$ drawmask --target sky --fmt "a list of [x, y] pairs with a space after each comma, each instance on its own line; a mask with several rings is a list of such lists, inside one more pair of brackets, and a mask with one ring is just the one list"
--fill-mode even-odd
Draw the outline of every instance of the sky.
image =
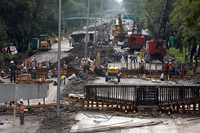
[[123, 0], [114, 0], [117, 1], [119, 3], [123, 2]]

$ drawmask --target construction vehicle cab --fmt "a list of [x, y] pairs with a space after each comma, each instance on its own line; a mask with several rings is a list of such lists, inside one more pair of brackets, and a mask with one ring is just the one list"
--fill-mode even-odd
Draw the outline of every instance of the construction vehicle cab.
[[48, 36], [49, 35], [40, 35], [40, 39], [39, 48], [41, 50], [50, 50], [51, 48], [51, 42]]
[[163, 62], [163, 59], [166, 54], [166, 45], [165, 41], [161, 39], [159, 40], [152, 39], [146, 42], [146, 47], [145, 60], [148, 62], [152, 60], [161, 60], [159, 61]]
[[105, 80], [106, 82], [110, 81], [115, 82], [117, 78], [118, 82], [119, 82], [120, 74], [120, 68], [116, 66], [108, 66], [106, 73]]
[[142, 49], [145, 43], [145, 37], [142, 35], [137, 34], [133, 34], [129, 36], [128, 39], [128, 45], [131, 51], [132, 50], [138, 50]]

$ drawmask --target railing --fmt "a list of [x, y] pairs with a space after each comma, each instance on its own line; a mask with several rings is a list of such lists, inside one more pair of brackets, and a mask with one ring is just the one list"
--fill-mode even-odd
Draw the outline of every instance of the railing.
[[85, 88], [85, 99], [88, 100], [99, 101], [106, 102], [110, 102], [118, 104], [126, 104], [126, 103], [130, 104], [134, 104], [138, 106], [141, 105], [161, 105], [177, 103], [189, 103], [198, 102], [200, 99], [200, 85], [86, 85]]

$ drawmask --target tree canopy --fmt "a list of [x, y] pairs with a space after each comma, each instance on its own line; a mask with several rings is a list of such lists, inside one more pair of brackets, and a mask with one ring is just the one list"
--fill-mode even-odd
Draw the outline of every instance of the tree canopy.
[[[0, 48], [11, 42], [16, 45], [19, 52], [23, 52], [27, 50], [29, 43], [32, 37], [38, 36], [41, 34], [46, 34], [50, 35], [53, 34], [57, 34], [58, 8], [58, 0], [1, 0], [0, 3]], [[69, 17], [82, 16], [86, 16], [87, 10], [87, 0], [62, 0], [62, 14], [65, 18]], [[118, 4], [115, 0], [90, 0], [90, 14], [94, 16], [101, 15], [102, 17], [102, 11], [113, 8]], [[80, 23], [83, 21], [85, 25], [85, 22], [82, 20], [78, 20], [70, 22], [73, 24], [72, 27], [81, 27]]]

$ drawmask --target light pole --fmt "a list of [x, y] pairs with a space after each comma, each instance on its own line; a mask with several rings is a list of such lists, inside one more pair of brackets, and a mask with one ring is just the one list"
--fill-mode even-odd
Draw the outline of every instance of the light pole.
[[84, 53], [84, 57], [87, 58], [88, 50], [89, 34], [88, 32], [89, 32], [88, 26], [89, 28], [89, 22], [90, 8], [90, 0], [88, 0], [87, 3], [88, 7], [87, 14], [87, 21], [86, 30], [85, 43]]
[[95, 14], [95, 32], [94, 37], [93, 41], [94, 39], [94, 44], [95, 44], [97, 39], [96, 38], [97, 35], [96, 34], [97, 30], [96, 32], [97, 28], [97, 23], [96, 10], [96, 0], [95, 1], [95, 6], [94, 4], [95, 12], [94, 10]]
[[61, 53], [61, 2], [63, 1], [59, 0], [59, 11], [58, 26], [58, 51], [57, 58], [58, 62], [57, 67], [57, 116], [60, 116], [60, 91], [61, 81], [60, 83], [61, 79], [60, 79], [61, 77], [61, 72], [60, 74], [61, 69], [60, 71], [61, 67], [60, 63]]

